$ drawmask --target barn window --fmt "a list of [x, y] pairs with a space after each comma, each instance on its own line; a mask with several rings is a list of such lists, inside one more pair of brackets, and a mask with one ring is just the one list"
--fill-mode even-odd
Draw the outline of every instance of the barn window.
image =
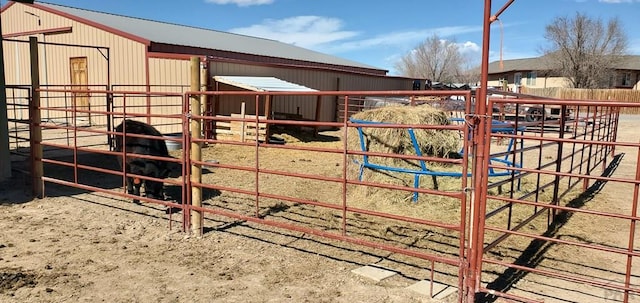
[[536, 84], [537, 72], [533, 71], [527, 74], [527, 86], [535, 86]]
[[517, 86], [521, 85], [522, 74], [518, 72], [514, 74], [514, 84]]
[[629, 72], [625, 73], [624, 72], [622, 79], [622, 85], [625, 86], [631, 86], [631, 73]]

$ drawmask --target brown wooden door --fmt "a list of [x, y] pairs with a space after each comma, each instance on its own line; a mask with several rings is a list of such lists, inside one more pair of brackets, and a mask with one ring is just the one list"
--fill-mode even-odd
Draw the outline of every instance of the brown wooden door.
[[[70, 65], [71, 87], [74, 90], [88, 90], [88, 84], [87, 57], [77, 57], [73, 58], [70, 58]], [[89, 93], [87, 92], [83, 92], [81, 93], [73, 93], [72, 96], [73, 103], [77, 110], [90, 110]], [[76, 118], [80, 118], [77, 120], [87, 120], [89, 123], [90, 117], [89, 113], [77, 113]]]

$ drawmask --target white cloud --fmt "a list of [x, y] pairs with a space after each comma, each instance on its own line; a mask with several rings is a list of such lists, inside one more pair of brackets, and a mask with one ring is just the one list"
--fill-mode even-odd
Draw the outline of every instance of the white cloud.
[[289, 18], [277, 20], [269, 19], [260, 24], [253, 25], [248, 27], [236, 28], [230, 30], [230, 32], [259, 37], [276, 40], [287, 43], [294, 44], [301, 47], [312, 48], [321, 45], [355, 37], [359, 33], [352, 31], [346, 31], [342, 30], [343, 24], [340, 19], [316, 16], [298, 16]]
[[240, 6], [238, 7], [243, 7], [257, 5], [261, 5], [270, 4], [274, 2], [276, 0], [205, 0], [205, 2], [210, 3], [223, 5], [230, 4], [234, 4]]
[[420, 30], [407, 31], [388, 33], [383, 34], [370, 38], [345, 42], [331, 46], [328, 51], [335, 52], [343, 52], [376, 47], [397, 47], [403, 49], [407, 49], [413, 47], [425, 39], [431, 36], [435, 33], [442, 37], [454, 36], [460, 34], [481, 31], [483, 27], [475, 26], [457, 26], [453, 27], [445, 27]]
[[481, 51], [481, 47], [477, 43], [469, 41], [468, 41], [461, 43], [457, 43], [459, 49], [461, 53], [470, 53], [479, 52]]
[[[336, 18], [317, 16], [297, 16], [278, 20], [268, 19], [259, 24], [238, 28], [233, 28], [228, 31], [235, 33], [271, 39], [327, 53], [339, 53], [379, 47], [394, 47], [402, 49], [408, 49], [435, 33], [442, 37], [454, 36], [460, 34], [482, 31], [482, 26], [458, 26], [434, 28], [421, 30], [411, 30], [387, 33], [368, 38], [357, 39], [361, 34], [360, 32], [345, 30], [343, 21]], [[464, 47], [474, 47], [466, 43]]]
[[[267, 19], [258, 24], [243, 27], [228, 29], [229, 32], [274, 40], [295, 45], [328, 54], [341, 55], [350, 54], [353, 60], [363, 62], [369, 59], [375, 61], [381, 60], [384, 62], [370, 63], [374, 65], [387, 65], [386, 69], [391, 70], [393, 64], [404, 53], [434, 34], [444, 39], [464, 34], [482, 32], [482, 26], [453, 26], [382, 33], [375, 36], [364, 37], [364, 32], [345, 30], [345, 24], [342, 19], [320, 16], [296, 16], [282, 19]], [[470, 41], [456, 43], [465, 55], [475, 58], [481, 49], [477, 43]], [[374, 57], [383, 55], [382, 59]]]
[[599, 2], [606, 3], [618, 4], [619, 3], [627, 3], [640, 2], [640, 0], [599, 0]]

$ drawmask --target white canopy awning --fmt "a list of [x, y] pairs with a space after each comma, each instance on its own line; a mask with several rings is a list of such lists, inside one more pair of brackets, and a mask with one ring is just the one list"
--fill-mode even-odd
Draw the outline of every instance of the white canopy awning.
[[248, 90], [255, 91], [278, 92], [313, 92], [317, 90], [293, 83], [289, 82], [273, 77], [242, 76], [214, 76], [215, 81]]

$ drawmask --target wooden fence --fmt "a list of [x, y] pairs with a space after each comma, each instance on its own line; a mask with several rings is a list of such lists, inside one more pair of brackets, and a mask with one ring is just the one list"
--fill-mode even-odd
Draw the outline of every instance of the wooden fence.
[[[259, 141], [265, 141], [266, 137], [267, 129], [266, 123], [261, 122], [256, 126], [255, 120], [257, 116], [253, 115], [245, 115], [245, 104], [242, 103], [240, 114], [230, 114], [231, 118], [249, 119], [253, 121], [231, 121], [227, 122], [219, 121], [216, 123], [216, 127], [214, 131], [218, 136], [230, 140], [239, 141], [243, 142], [248, 141], [256, 141], [256, 131], [257, 133], [257, 137]], [[266, 120], [266, 116], [259, 116], [258, 120]], [[219, 115], [216, 117], [225, 117], [220, 115]]]
[[[552, 88], [529, 88], [523, 87], [521, 93], [545, 97], [563, 99], [588, 100], [613, 101], [618, 101], [640, 103], [640, 90], [614, 89], [585, 89], [563, 88], [556, 87]], [[620, 112], [624, 114], [640, 114], [640, 108], [621, 108]]]

